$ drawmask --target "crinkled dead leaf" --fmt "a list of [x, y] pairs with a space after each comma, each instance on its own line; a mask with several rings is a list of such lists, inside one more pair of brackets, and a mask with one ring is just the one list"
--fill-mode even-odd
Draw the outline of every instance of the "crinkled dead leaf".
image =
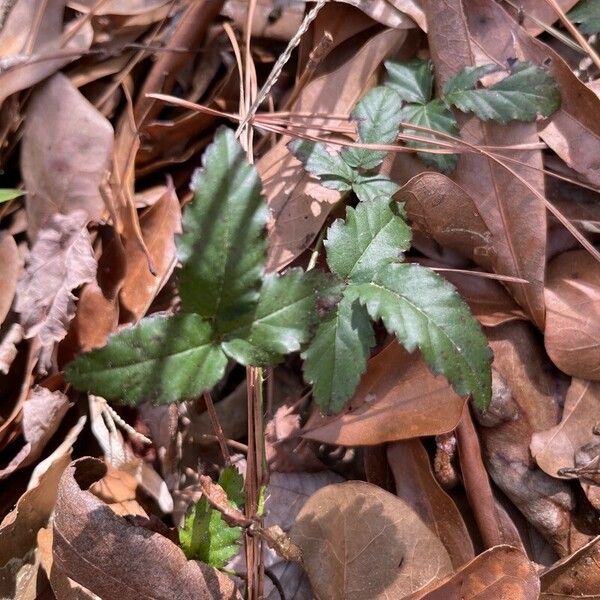
[[28, 220], [28, 232], [30, 239], [35, 240], [41, 228], [52, 227], [51, 216], [56, 213], [67, 214], [82, 210], [88, 221], [96, 219], [103, 213], [104, 204], [98, 188], [108, 170], [113, 142], [113, 130], [108, 120], [74, 87], [66, 76], [57, 74], [35, 91], [28, 106], [21, 151], [21, 169], [27, 192], [26, 201]]
[[561, 477], [560, 470], [564, 468], [573, 468], [577, 466], [577, 454], [584, 446], [597, 442], [597, 436], [594, 432], [599, 420], [600, 410], [600, 383], [592, 382], [574, 378], [568, 391], [566, 398], [561, 422], [554, 427], [545, 431], [538, 431], [533, 434], [531, 442], [531, 453], [538, 464], [545, 472], [554, 477]]
[[391, 443], [387, 448], [387, 461], [393, 474], [396, 486], [396, 495], [410, 505], [413, 509], [442, 542], [449, 554], [454, 569], [457, 569], [475, 557], [472, 541], [460, 512], [453, 500], [443, 491], [432, 472], [428, 455], [419, 439]]
[[419, 25], [424, 22], [424, 16], [417, 3], [411, 0], [339, 0], [357, 7], [374, 20], [390, 28], [403, 29], [408, 29], [416, 27], [414, 21], [408, 17], [418, 18], [420, 21]]
[[22, 265], [17, 246], [13, 237], [5, 232], [0, 232], [0, 280], [2, 283], [0, 290], [0, 325], [3, 323], [10, 309], [14, 296]]
[[351, 600], [401, 598], [439, 578], [443, 578], [452, 572], [451, 560], [442, 543], [407, 503], [376, 486], [360, 481], [352, 481], [325, 487], [312, 495], [300, 512], [291, 533], [292, 540], [302, 548], [304, 566], [308, 573], [315, 596], [324, 600]]
[[169, 0], [112, 0], [106, 1], [96, 7], [97, 0], [68, 0], [67, 4], [76, 10], [86, 13], [90, 12], [93, 7], [93, 16], [110, 15], [118, 15], [129, 16], [141, 14], [152, 11], [166, 4], [168, 4]]
[[456, 394], [443, 377], [433, 375], [417, 353], [409, 354], [395, 340], [369, 361], [367, 369], [352, 399], [343, 413], [334, 417], [313, 417], [302, 430], [305, 437], [326, 443], [350, 446], [357, 445], [372, 445], [392, 441], [445, 433], [454, 429], [460, 418], [466, 400]]
[[16, 470], [32, 464], [40, 457], [45, 446], [58, 428], [69, 407], [69, 400], [61, 391], [52, 392], [45, 387], [35, 386], [31, 391], [22, 408], [23, 413], [22, 420], [23, 437], [25, 444], [5, 467], [0, 470], [0, 480], [5, 478]]
[[530, 561], [524, 553], [511, 546], [503, 545], [494, 547], [479, 555], [457, 572], [443, 581], [431, 584], [413, 594], [408, 596], [403, 600], [537, 600], [540, 589], [540, 583], [534, 563]]
[[3, 333], [2, 338], [0, 341], [0, 373], [8, 374], [11, 366], [17, 355], [17, 345], [23, 340], [23, 329], [18, 322], [12, 322]]
[[52, 215], [49, 221], [41, 232], [28, 257], [25, 269], [18, 284], [15, 305], [15, 309], [20, 315], [20, 321], [24, 329], [26, 338], [38, 337], [42, 346], [42, 357], [41, 364], [44, 369], [49, 366], [53, 345], [65, 337], [67, 328], [75, 313], [75, 297], [72, 292], [82, 284], [93, 280], [96, 274], [96, 261], [91, 244], [90, 236], [85, 225], [87, 217], [80, 210], [66, 215], [58, 213]]
[[575, 377], [597, 381], [600, 380], [600, 264], [584, 250], [576, 250], [558, 255], [548, 266], [545, 293], [547, 316], [544, 339], [546, 350], [553, 361], [562, 371]]
[[93, 459], [80, 459], [68, 467], [60, 481], [54, 523], [54, 562], [64, 574], [106, 600], [138, 600], [143, 597], [168, 600], [176, 597], [182, 600], [224, 598], [230, 599], [239, 598], [233, 582], [225, 575], [196, 561], [187, 561], [182, 551], [163, 535], [129, 522], [118, 515], [86, 489], [105, 474], [105, 467], [100, 461]]

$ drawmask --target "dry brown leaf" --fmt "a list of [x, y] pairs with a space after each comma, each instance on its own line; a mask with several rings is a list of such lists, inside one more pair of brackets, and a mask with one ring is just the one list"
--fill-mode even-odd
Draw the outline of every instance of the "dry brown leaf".
[[550, 430], [534, 432], [531, 442], [531, 452], [538, 465], [547, 473], [555, 477], [561, 477], [559, 471], [563, 468], [576, 468], [576, 455], [581, 448], [597, 441], [597, 437], [593, 432], [600, 419], [600, 383], [596, 383], [577, 379], [573, 379], [566, 398], [561, 422]]
[[[412, 5], [413, 11], [418, 15], [418, 10], [414, 2], [401, 2], [393, 0], [337, 0], [351, 5], [357, 7], [374, 20], [390, 28], [403, 29], [408, 29], [412, 28], [416, 25], [413, 20], [407, 16], [397, 4]], [[421, 10], [421, 22], [425, 21]]]
[[22, 427], [25, 444], [6, 466], [0, 470], [0, 480], [7, 477], [16, 470], [32, 464], [38, 459], [47, 443], [57, 430], [69, 406], [68, 398], [60, 391], [52, 392], [45, 387], [36, 386], [31, 391], [22, 408]]
[[169, 185], [155, 204], [144, 213], [139, 220], [143, 238], [153, 263], [155, 271], [154, 275], [150, 272], [146, 255], [138, 245], [130, 242], [126, 245], [127, 260], [126, 273], [120, 293], [121, 308], [126, 312], [121, 321], [137, 321], [143, 317], [152, 301], [173, 272], [176, 262], [175, 234], [181, 233], [181, 211], [177, 195], [173, 187]]
[[[506, 284], [514, 297], [540, 328], [544, 321], [544, 306], [543, 291], [546, 238], [546, 211], [544, 203], [530, 191], [512, 174], [489, 159], [476, 153], [461, 154], [453, 180], [473, 198], [481, 216], [492, 235], [496, 257], [494, 268], [498, 274], [514, 276], [527, 280], [528, 284]], [[477, 0], [468, 3], [468, 10], [464, 11], [460, 0], [427, 0], [425, 3], [429, 26], [428, 38], [435, 69], [437, 84], [440, 89], [448, 80], [465, 67], [481, 62], [498, 62], [503, 64], [516, 54], [509, 44], [513, 27], [497, 25], [484, 37], [467, 25], [467, 18], [476, 22], [493, 18], [487, 14], [503, 10], [492, 0]], [[462, 138], [471, 144], [491, 146], [538, 142], [536, 126], [531, 123], [514, 123], [506, 125], [482, 122], [477, 117], [458, 114], [458, 120]], [[543, 175], [529, 168], [511, 163], [510, 167], [540, 193], [544, 191]], [[541, 151], [511, 151], [511, 157], [537, 168], [542, 168]], [[499, 41], [506, 42], [505, 47], [497, 48]]]
[[46, 227], [42, 230], [29, 255], [25, 270], [18, 284], [15, 305], [15, 309], [20, 315], [20, 320], [26, 339], [37, 336], [42, 347], [41, 368], [47, 368], [51, 363], [51, 356], [54, 344], [64, 338], [67, 332], [67, 328], [75, 313], [75, 298], [72, 291], [81, 285], [94, 279], [96, 272], [96, 261], [91, 244], [90, 236], [85, 225], [87, 218], [84, 212], [78, 211], [65, 215], [58, 213], [52, 215]]
[[73, 86], [63, 74], [57, 74], [35, 92], [28, 107], [23, 136], [21, 158], [21, 169], [27, 191], [26, 202], [28, 218], [28, 233], [31, 240], [35, 240], [40, 229], [49, 226], [49, 218], [56, 213], [68, 214], [77, 211], [83, 211], [88, 221], [99, 218], [105, 207], [99, 191], [99, 186], [106, 174], [113, 145], [113, 129], [109, 122]]
[[11, 366], [17, 355], [17, 345], [23, 340], [23, 329], [19, 323], [13, 322], [8, 328], [0, 341], [0, 373], [8, 374]]
[[106, 600], [137, 600], [148, 597], [157, 600], [169, 600], [176, 598], [183, 600], [220, 598], [227, 599], [239, 598], [232, 580], [218, 571], [196, 561], [188, 561], [181, 550], [167, 538], [144, 527], [133, 525], [118, 515], [86, 489], [105, 475], [106, 469], [100, 461], [93, 459], [82, 459], [72, 463], [64, 473], [59, 485], [54, 524], [54, 562], [65, 575]]
[[562, 557], [588, 541], [588, 537], [576, 530], [573, 525], [574, 498], [571, 490], [565, 483], [549, 476], [536, 466], [531, 456], [529, 446], [533, 433], [554, 427], [559, 421], [562, 392], [561, 382], [550, 368], [540, 345], [528, 324], [521, 322], [513, 322], [486, 331], [494, 355], [493, 370], [493, 391], [491, 404], [486, 412], [478, 415], [483, 453], [487, 469], [493, 480]]
[[105, 1], [99, 4], [97, 0], [68, 0], [67, 4], [76, 10], [87, 13], [93, 8], [95, 16], [110, 15], [122, 15], [127, 16], [141, 14], [152, 11], [164, 5], [169, 3], [170, 0], [111, 0]]
[[358, 480], [324, 487], [309, 499], [300, 512], [291, 533], [292, 540], [302, 548], [303, 563], [308, 573], [315, 596], [322, 600], [352, 600], [401, 598], [452, 572], [451, 560], [442, 543], [409, 505], [402, 500], [376, 486]]
[[0, 232], [0, 280], [2, 284], [0, 288], [0, 325], [3, 323], [10, 309], [14, 296], [17, 284], [22, 265], [18, 249], [13, 237], [3, 232]]
[[541, 591], [540, 600], [557, 600], [580, 599], [597, 600], [600, 596], [600, 537], [596, 537], [586, 545], [570, 556], [559, 562], [544, 572], [541, 578]]
[[490, 0], [470, 0], [467, 16], [471, 33], [478, 42], [485, 40], [489, 46], [494, 45], [494, 57], [503, 62], [506, 56], [517, 57], [548, 68], [549, 72], [558, 83], [561, 94], [561, 108], [548, 119], [540, 122], [539, 126], [541, 138], [570, 166], [596, 185], [600, 185], [600, 166], [596, 159], [597, 149], [600, 145], [600, 99], [584, 83], [579, 80], [565, 61], [547, 45], [533, 38], [523, 29], [515, 26], [513, 19], [496, 3]]
[[99, 480], [90, 486], [89, 491], [105, 503], [118, 515], [136, 515], [147, 517], [149, 516], [136, 499], [136, 491], [138, 487], [138, 482], [131, 474], [108, 465], [106, 474]]
[[560, 254], [548, 265], [545, 295], [547, 311], [547, 320], [545, 330], [545, 346], [549, 356], [558, 367], [567, 374], [584, 379], [600, 381], [600, 264], [583, 249]]
[[386, 442], [444, 433], [453, 430], [460, 419], [465, 400], [457, 395], [443, 377], [433, 375], [417, 353], [409, 354], [395, 340], [369, 361], [366, 372], [363, 376], [354, 396], [343, 413], [333, 417], [314, 415], [303, 430], [303, 436], [326, 443], [351, 446], [358, 445], [373, 445]]
[[539, 596], [540, 582], [534, 565], [519, 549], [509, 546], [503, 545], [493, 547], [478, 556], [456, 573], [440, 583], [434, 583], [405, 598], [404, 600], [537, 600]]
[[397, 496], [410, 505], [421, 518], [443, 543], [451, 559], [453, 568], [457, 569], [474, 558], [474, 550], [467, 528], [455, 503], [442, 489], [434, 477], [427, 452], [419, 440], [409, 440], [390, 444], [387, 450], [387, 459], [395, 479]]
[[[0, 32], [0, 89], [0, 105], [13, 93], [26, 89], [41, 81], [75, 59], [89, 49], [93, 39], [93, 30], [90, 23], [71, 22], [64, 32], [68, 39], [63, 44], [63, 18], [66, 0], [48, 0], [44, 2], [37, 0], [17, 0]], [[75, 26], [78, 30], [73, 34]]]
[[[300, 163], [288, 152], [286, 145], [291, 138], [284, 138], [258, 161], [257, 168], [261, 177], [271, 216], [269, 231], [270, 246], [267, 268], [271, 270], [281, 270], [309, 247], [323, 225], [330, 211], [340, 198], [339, 192], [322, 187], [317, 179], [307, 174]], [[364, 44], [358, 45], [365, 36], [357, 36], [353, 45], [348, 41], [330, 54], [315, 77], [302, 91], [293, 108], [294, 111], [322, 114], [349, 114], [354, 105], [363, 94], [382, 61], [395, 54], [406, 39], [406, 31], [386, 30], [376, 34]], [[336, 94], [328, 93], [330, 89], [336, 89]], [[342, 65], [331, 71], [333, 65], [338, 65]]]

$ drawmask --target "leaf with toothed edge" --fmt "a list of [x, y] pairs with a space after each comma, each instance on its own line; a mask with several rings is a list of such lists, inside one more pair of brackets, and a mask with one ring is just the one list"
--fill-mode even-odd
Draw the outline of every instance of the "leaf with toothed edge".
[[388, 74], [385, 85], [395, 90], [403, 101], [411, 103], [426, 104], [432, 98], [433, 84], [433, 77], [432, 64], [431, 60], [414, 59], [403, 63], [392, 61], [387, 61], [384, 63]]

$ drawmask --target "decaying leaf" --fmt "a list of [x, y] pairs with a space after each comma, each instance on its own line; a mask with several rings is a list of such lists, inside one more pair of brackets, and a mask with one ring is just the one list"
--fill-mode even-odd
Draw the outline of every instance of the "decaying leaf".
[[96, 272], [96, 261], [91, 244], [90, 236], [85, 226], [87, 217], [81, 210], [64, 215], [60, 213], [53, 214], [46, 226], [41, 232], [29, 255], [25, 270], [18, 284], [15, 305], [15, 310], [20, 313], [20, 321], [24, 329], [26, 338], [38, 337], [43, 348], [42, 368], [50, 365], [52, 346], [66, 336], [68, 325], [75, 313], [75, 297], [72, 291], [84, 283], [94, 279]]
[[545, 294], [547, 310], [547, 319], [544, 338], [546, 350], [553, 361], [562, 371], [575, 377], [596, 381], [600, 380], [600, 264], [583, 249], [560, 254], [548, 266]]
[[142, 597], [168, 600], [174, 597], [186, 599], [239, 598], [233, 582], [225, 575], [196, 561], [187, 561], [182, 551], [163, 535], [140, 526], [131, 524], [86, 490], [95, 481], [99, 480], [105, 473], [105, 467], [99, 460], [82, 459], [72, 463], [65, 472], [59, 485], [54, 524], [54, 561], [64, 574], [106, 600], [138, 600]]
[[361, 481], [351, 481], [344, 483], [331, 485], [321, 489], [308, 500], [300, 512], [291, 533], [292, 540], [302, 548], [304, 565], [308, 573], [315, 596], [323, 600], [351, 600], [401, 598], [437, 579], [445, 577], [453, 571], [449, 555], [441, 542], [407, 503], [378, 487]]
[[17, 246], [12, 236], [0, 231], [0, 280], [2, 283], [0, 290], [0, 325], [3, 323], [10, 309], [16, 289], [17, 283], [22, 265]]

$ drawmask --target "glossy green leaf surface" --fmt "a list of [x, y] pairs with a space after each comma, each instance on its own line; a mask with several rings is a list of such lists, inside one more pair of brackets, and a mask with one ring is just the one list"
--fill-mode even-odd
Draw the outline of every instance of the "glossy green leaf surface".
[[138, 404], [145, 401], [161, 404], [196, 398], [204, 391], [213, 387], [223, 375], [227, 362], [225, 354], [213, 340], [211, 326], [197, 314], [180, 314], [172, 317], [156, 316], [144, 319], [137, 324], [111, 336], [106, 346], [80, 355], [68, 365], [65, 371], [66, 379], [81, 391], [88, 391], [109, 399], [121, 400], [128, 404]]
[[538, 115], [549, 116], [560, 107], [560, 92], [554, 79], [544, 70], [530, 63], [514, 63], [510, 75], [488, 88], [476, 88], [477, 81], [484, 75], [497, 69], [489, 66], [475, 67], [468, 67], [447, 83], [444, 92], [446, 102], [455, 106], [464, 112], [473, 112], [483, 121], [492, 120], [505, 124], [512, 120], [533, 121]]
[[[389, 88], [382, 85], [371, 90], [358, 102], [351, 115], [357, 126], [359, 141], [363, 143], [384, 145], [394, 143], [398, 134], [400, 122], [400, 110], [401, 100], [398, 94]], [[341, 151], [341, 156], [348, 165], [356, 169], [371, 170], [380, 165], [387, 152], [353, 147], [346, 147]]]
[[261, 183], [255, 168], [247, 162], [244, 151], [231, 130], [222, 128], [218, 131], [213, 142], [207, 149], [203, 157], [203, 168], [195, 173], [192, 182], [195, 198], [186, 209], [183, 220], [183, 233], [177, 241], [178, 255], [183, 267], [180, 273], [180, 291], [183, 311], [196, 313], [212, 321], [217, 332], [227, 331], [229, 322], [253, 310], [258, 300], [266, 253], [265, 228], [267, 216], [266, 206], [261, 193]]
[[315, 292], [308, 277], [301, 269], [292, 269], [280, 276], [271, 273], [265, 277], [258, 304], [254, 313], [249, 315], [246, 323], [241, 323], [236, 330], [230, 332], [231, 339], [223, 342], [222, 346], [226, 353], [242, 364], [259, 365], [272, 365], [280, 361], [285, 354], [300, 350], [301, 345], [308, 341], [316, 320]]
[[473, 400], [479, 408], [486, 408], [491, 398], [491, 352], [479, 325], [453, 286], [432, 270], [415, 264], [390, 264], [380, 271], [373, 282], [352, 286], [374, 320], [381, 319], [388, 330], [411, 352], [418, 348], [433, 372], [444, 374], [460, 395], [472, 394]]
[[433, 88], [433, 77], [432, 64], [431, 60], [415, 59], [401, 63], [394, 61], [386, 61], [385, 66], [387, 73], [387, 77], [385, 81], [385, 85], [390, 87], [396, 91], [405, 102], [424, 104], [431, 100]]
[[359, 203], [356, 208], [347, 207], [345, 221], [337, 219], [329, 229], [325, 245], [327, 249], [327, 261], [332, 271], [342, 278], [354, 282], [371, 281], [380, 269], [391, 262], [400, 262], [403, 258], [403, 252], [410, 248], [412, 231], [400, 215], [400, 208], [396, 202], [385, 197]]
[[366, 310], [356, 299], [356, 297], [345, 293], [339, 304], [323, 319], [303, 356], [304, 360], [303, 368], [305, 380], [312, 385], [314, 398], [323, 411], [327, 413], [339, 412], [354, 392], [366, 367], [370, 349], [375, 343], [374, 333]]

